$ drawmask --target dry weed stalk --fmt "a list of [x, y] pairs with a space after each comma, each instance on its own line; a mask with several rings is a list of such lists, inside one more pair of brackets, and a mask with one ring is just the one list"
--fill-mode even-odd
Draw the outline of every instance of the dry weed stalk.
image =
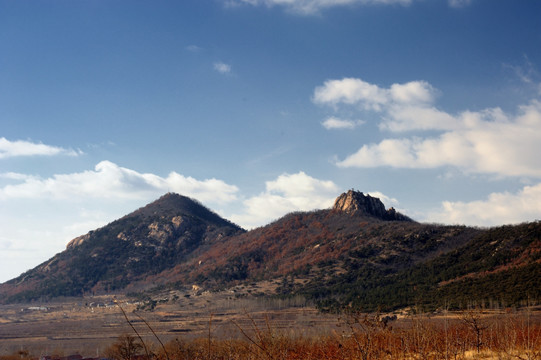
[[209, 316], [208, 328], [208, 332], [207, 345], [208, 345], [207, 350], [207, 358], [210, 360], [211, 358], [211, 337], [212, 319], [213, 315], [211, 312]]
[[160, 344], [163, 351], [167, 360], [171, 360], [170, 359], [169, 355], [163, 343], [159, 337], [157, 335], [153, 329], [147, 321], [141, 316], [134, 311], [133, 314], [137, 316], [138, 318], [144, 322], [144, 323], [152, 333], [157, 340]]
[[384, 359], [403, 360], [418, 359], [467, 360], [474, 359], [523, 360], [541, 360], [541, 325], [538, 318], [534, 318], [530, 308], [521, 313], [489, 313], [480, 309], [469, 309], [454, 315], [444, 311], [442, 319], [416, 313], [397, 323], [388, 323], [389, 318], [377, 313], [367, 314], [349, 309], [340, 316], [340, 323], [346, 329], [342, 333], [311, 338], [288, 336], [276, 332], [266, 314], [263, 321], [244, 311], [244, 322], [238, 319], [230, 322], [241, 332], [243, 339], [227, 340], [213, 339], [214, 313], [209, 316], [207, 334], [197, 339], [186, 341], [178, 339], [163, 344], [148, 322], [136, 314], [152, 332], [162, 347], [157, 352], [146, 345], [124, 310], [120, 307], [126, 320], [145, 348], [147, 359], [177, 360], [184, 359], [203, 360], [219, 359], [320, 360], [357, 359], [361, 360]]
[[367, 314], [351, 308], [347, 308], [339, 319], [343, 321], [349, 329], [349, 334], [344, 334], [344, 336], [351, 339], [354, 343], [358, 354], [362, 360], [382, 358], [392, 353], [390, 349], [393, 346], [393, 340], [390, 332], [391, 328], [388, 324], [388, 317], [383, 318], [379, 312], [372, 314]]
[[[269, 350], [268, 345], [268, 341], [266, 338], [272, 338], [272, 333], [270, 325], [266, 315], [267, 332], [266, 336], [264, 336], [251, 315], [250, 316], [246, 310], [244, 315], [251, 321], [252, 329], [255, 334], [257, 338], [257, 341], [247, 334], [247, 332], [234, 320], [230, 320], [239, 330], [246, 339], [255, 346], [262, 351], [265, 356], [269, 359], [275, 360], [275, 358]], [[256, 351], [255, 355], [258, 355]]]
[[135, 333], [140, 341], [141, 341], [142, 345], [144, 348], [147, 359], [150, 359], [150, 354], [149, 352], [146, 344], [133, 324], [129, 319], [125, 311], [117, 300], [115, 299], [114, 301], [120, 309], [122, 312], [127, 322]]

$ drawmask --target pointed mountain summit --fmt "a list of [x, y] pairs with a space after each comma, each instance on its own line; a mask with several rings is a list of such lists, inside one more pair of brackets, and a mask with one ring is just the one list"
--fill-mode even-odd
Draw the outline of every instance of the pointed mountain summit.
[[230, 226], [234, 224], [224, 219], [204, 206], [198, 201], [194, 199], [174, 193], [167, 193], [155, 201], [135, 211], [127, 216], [141, 215], [146, 218], [158, 215], [177, 213], [180, 214], [186, 214], [190, 216], [195, 217], [210, 223], [221, 226]]
[[379, 198], [373, 197], [369, 195], [365, 195], [361, 192], [353, 190], [349, 190], [348, 192], [340, 195], [335, 201], [333, 208], [334, 211], [344, 212], [350, 215], [369, 215], [383, 220], [396, 221], [413, 221], [408, 217], [399, 213], [393, 208], [386, 210], [384, 205]]
[[[194, 199], [174, 193], [168, 193], [153, 202], [123, 217], [108, 225], [113, 225], [118, 222], [123, 223], [127, 222], [130, 223], [135, 220], [143, 222], [148, 221], [152, 222], [151, 226], [152, 230], [147, 238], [162, 237], [170, 235], [174, 232], [184, 231], [196, 222], [200, 222], [205, 224], [210, 227], [231, 227], [236, 230], [243, 231], [240, 227], [232, 223], [213, 212]], [[76, 238], [69, 242], [67, 246], [68, 249], [81, 244], [95, 232], [92, 231], [87, 234]], [[161, 219], [156, 222], [156, 218]]]

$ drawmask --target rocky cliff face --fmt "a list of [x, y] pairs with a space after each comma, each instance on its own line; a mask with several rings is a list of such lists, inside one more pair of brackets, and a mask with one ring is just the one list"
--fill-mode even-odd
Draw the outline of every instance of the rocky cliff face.
[[407, 217], [399, 213], [393, 208], [386, 210], [384, 205], [379, 198], [373, 197], [354, 190], [349, 190], [348, 192], [340, 195], [335, 201], [333, 208], [332, 210], [344, 212], [350, 215], [367, 215], [376, 217], [384, 220], [407, 221], [412, 221]]
[[87, 234], [77, 237], [72, 240], [67, 244], [66, 248], [68, 249], [73, 248], [82, 244], [82, 243], [90, 238], [90, 233], [87, 233]]

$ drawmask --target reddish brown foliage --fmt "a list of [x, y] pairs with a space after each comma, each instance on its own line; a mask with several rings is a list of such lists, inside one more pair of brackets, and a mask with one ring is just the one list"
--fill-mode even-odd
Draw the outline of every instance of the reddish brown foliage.
[[[534, 321], [529, 314], [513, 315], [502, 317], [489, 317], [476, 309], [474, 312], [465, 312], [454, 318], [445, 318], [433, 319], [422, 316], [415, 316], [394, 324], [386, 321], [378, 315], [351, 314], [342, 319], [342, 332], [316, 338], [311, 338], [286, 336], [273, 330], [268, 324], [259, 327], [254, 322], [250, 329], [239, 329], [244, 336], [239, 340], [198, 340], [187, 342], [176, 340], [166, 345], [172, 359], [263, 359], [298, 360], [325, 359], [329, 360], [342, 359], [461, 359], [541, 359], [541, 324], [538, 319]], [[483, 330], [479, 338], [468, 321], [473, 316]], [[159, 352], [158, 359], [165, 360], [165, 355]]]

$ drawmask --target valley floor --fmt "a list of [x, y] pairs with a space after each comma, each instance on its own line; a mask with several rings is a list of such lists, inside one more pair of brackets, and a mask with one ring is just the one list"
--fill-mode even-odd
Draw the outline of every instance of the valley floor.
[[[353, 312], [344, 315], [322, 314], [303, 303], [301, 299], [271, 300], [264, 298], [236, 297], [224, 292], [220, 294], [201, 293], [187, 294], [154, 303], [131, 303], [122, 297], [114, 298], [109, 296], [74, 299], [43, 304], [0, 305], [0, 360], [47, 355], [65, 356], [78, 353], [85, 357], [114, 357], [120, 343], [119, 336], [130, 336], [135, 344], [140, 342], [134, 330], [140, 335], [148, 351], [163, 359], [386, 359], [541, 359], [541, 313], [540, 308], [491, 310], [474, 309], [467, 311], [419, 315], [403, 313], [391, 314], [365, 314]], [[146, 352], [141, 345], [136, 348], [142, 356]]]
[[133, 330], [123, 314], [123, 310], [130, 321], [140, 333], [145, 341], [156, 341], [153, 330], [163, 343], [179, 337], [189, 340], [208, 336], [210, 323], [212, 337], [218, 339], [243, 337], [236, 324], [248, 327], [253, 317], [258, 323], [269, 321], [274, 329], [291, 334], [301, 334], [312, 337], [320, 336], [328, 333], [336, 327], [337, 317], [333, 315], [321, 315], [314, 307], [304, 306], [304, 301], [300, 305], [295, 299], [285, 300], [270, 300], [262, 298], [237, 298], [228, 293], [212, 294], [205, 292], [201, 294], [185, 294], [177, 298], [153, 304], [146, 302], [128, 302], [125, 298], [109, 296], [78, 298], [48, 303], [0, 305], [0, 356], [24, 349], [34, 355], [51, 354], [66, 355], [77, 353], [87, 357], [97, 357], [122, 334], [134, 334]]

